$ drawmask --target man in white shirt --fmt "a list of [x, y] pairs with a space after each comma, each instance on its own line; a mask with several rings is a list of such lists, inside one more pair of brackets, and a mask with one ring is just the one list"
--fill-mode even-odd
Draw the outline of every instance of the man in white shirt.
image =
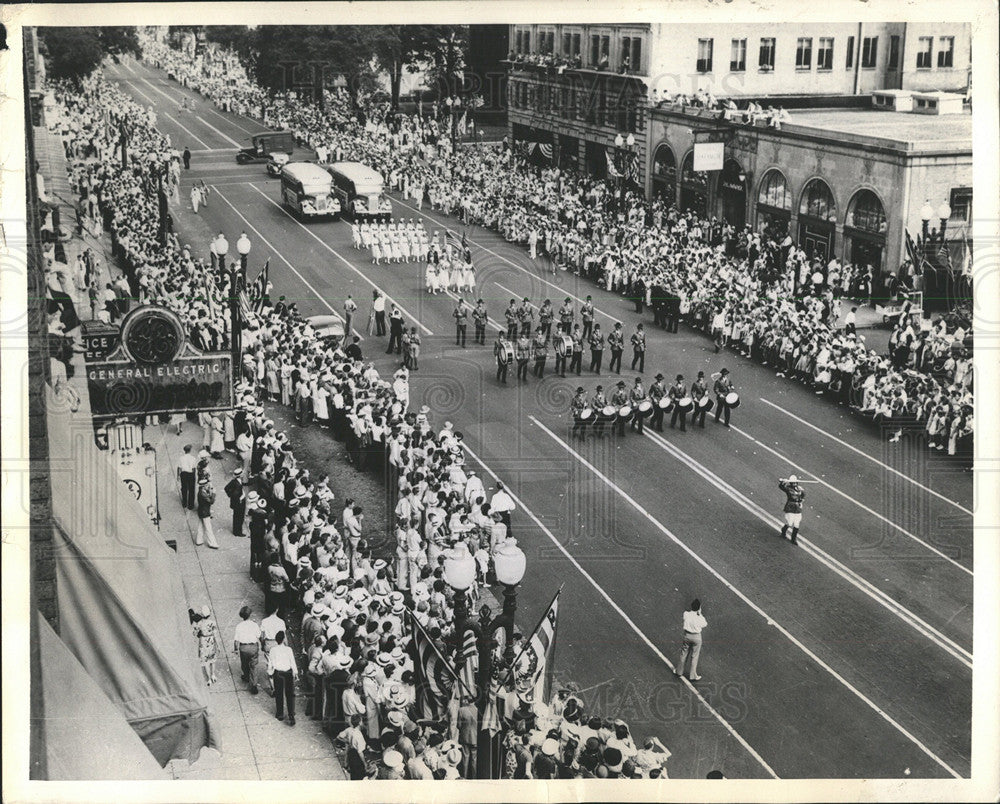
[[701, 611], [700, 599], [695, 599], [684, 613], [683, 618], [683, 624], [684, 636], [679, 661], [674, 670], [676, 676], [684, 675], [686, 661], [689, 653], [691, 657], [691, 662], [689, 678], [693, 681], [700, 680], [701, 676], [697, 675], [697, 665], [702, 644], [701, 632], [707, 626], [707, 622]]
[[184, 445], [184, 451], [178, 462], [177, 470], [181, 491], [181, 507], [194, 510], [195, 506], [195, 485], [197, 460], [193, 454], [191, 444]]
[[298, 676], [298, 670], [293, 651], [285, 642], [285, 633], [283, 629], [276, 634], [275, 643], [268, 655], [268, 668], [269, 674], [273, 679], [276, 710], [275, 716], [279, 721], [284, 719], [284, 709], [286, 704], [288, 709], [289, 725], [295, 726], [295, 681]]
[[[279, 632], [284, 632], [286, 628], [284, 621], [278, 615], [277, 611], [275, 611], [263, 619], [260, 626], [261, 632], [261, 643], [265, 656], [269, 656], [271, 650], [277, 643], [276, 637]], [[270, 674], [270, 670], [268, 670], [268, 690], [269, 694], [273, 694], [274, 690], [273, 681]]]
[[260, 641], [261, 631], [257, 624], [250, 618], [251, 610], [249, 606], [244, 605], [240, 610], [241, 621], [236, 627], [234, 634], [234, 651], [238, 654], [240, 659], [242, 680], [249, 683], [250, 693], [254, 695], [258, 694], [257, 677], [257, 668], [260, 649]]
[[374, 297], [373, 301], [374, 319], [376, 331], [375, 333], [377, 337], [382, 337], [386, 334], [385, 315], [385, 298], [377, 289], [373, 293]]

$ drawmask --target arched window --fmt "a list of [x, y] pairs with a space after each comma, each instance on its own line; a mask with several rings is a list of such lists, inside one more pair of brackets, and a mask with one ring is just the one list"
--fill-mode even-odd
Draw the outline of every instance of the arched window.
[[707, 174], [703, 172], [695, 172], [693, 168], [694, 152], [692, 151], [685, 156], [681, 173], [681, 179], [682, 183], [703, 188], [707, 188], [708, 184], [707, 178]]
[[859, 230], [875, 234], [885, 234], [887, 226], [885, 213], [883, 205], [874, 192], [863, 188], [855, 194], [850, 203], [847, 218], [847, 225]]
[[836, 207], [830, 187], [821, 179], [813, 179], [806, 186], [803, 192], [800, 204], [800, 214], [820, 219], [832, 223], [836, 222]]
[[670, 181], [676, 181], [676, 163], [674, 155], [668, 144], [664, 143], [659, 146], [655, 154], [653, 166], [653, 172], [654, 178]]
[[765, 174], [760, 186], [758, 197], [759, 204], [791, 212], [792, 201], [785, 177], [777, 169], [772, 169]]

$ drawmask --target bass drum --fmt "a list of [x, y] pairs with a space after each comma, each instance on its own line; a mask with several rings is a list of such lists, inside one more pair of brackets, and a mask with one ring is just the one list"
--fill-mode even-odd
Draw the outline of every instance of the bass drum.
[[738, 408], [740, 404], [740, 399], [739, 395], [735, 392], [730, 392], [725, 398], [726, 405], [732, 409]]
[[617, 412], [618, 416], [623, 419], [627, 419], [631, 417], [632, 413], [632, 407], [629, 405], [624, 405], [619, 408]]
[[617, 416], [617, 409], [611, 405], [606, 405], [599, 413], [600, 419], [602, 422], [609, 423], [614, 421]]
[[673, 406], [673, 401], [671, 398], [664, 396], [659, 400], [657, 404], [659, 408], [665, 412], [669, 412]]
[[503, 347], [502, 361], [509, 365], [514, 363], [515, 358], [515, 351], [513, 346], [509, 343], [505, 343]]
[[584, 424], [591, 424], [594, 420], [594, 411], [590, 408], [583, 408], [576, 417], [578, 421]]
[[569, 335], [561, 334], [554, 336], [554, 349], [556, 354], [561, 357], [564, 357], [572, 355], [573, 349], [573, 340]]

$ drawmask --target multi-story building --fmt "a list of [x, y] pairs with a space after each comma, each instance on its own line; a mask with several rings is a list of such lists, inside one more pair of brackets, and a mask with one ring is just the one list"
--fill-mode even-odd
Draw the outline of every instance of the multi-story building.
[[[768, 216], [782, 218], [797, 241], [816, 254], [872, 262], [876, 267], [897, 266], [905, 253], [905, 232], [921, 232], [920, 212], [929, 198], [936, 212], [948, 200], [953, 216], [971, 216], [971, 122], [968, 113], [941, 118], [872, 110], [872, 92], [907, 100], [927, 111], [960, 102], [970, 86], [971, 28], [967, 23], [871, 23], [512, 25], [510, 32], [509, 124], [511, 141], [538, 144], [531, 150], [538, 162], [580, 167], [602, 178], [623, 173], [650, 196], [659, 194], [675, 204], [744, 225], [763, 226]], [[795, 109], [785, 124], [741, 126], [703, 107], [713, 99]], [[694, 144], [709, 140], [726, 141], [724, 161], [718, 171], [693, 171]], [[953, 238], [970, 236], [966, 220], [953, 219], [949, 231]], [[933, 92], [953, 93], [937, 101]]]

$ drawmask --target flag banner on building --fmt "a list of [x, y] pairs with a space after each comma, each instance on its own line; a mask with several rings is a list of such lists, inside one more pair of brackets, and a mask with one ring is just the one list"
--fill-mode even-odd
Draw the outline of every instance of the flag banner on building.
[[476, 681], [476, 676], [478, 669], [477, 641], [475, 632], [471, 630], [466, 630], [462, 642], [461, 653], [463, 660], [460, 672], [463, 688], [462, 693], [471, 695], [475, 699], [478, 695]]
[[544, 158], [552, 160], [553, 146], [550, 144], [539, 143], [538, 148]]
[[269, 282], [269, 257], [258, 276], [250, 285], [247, 289], [246, 294], [249, 300], [252, 311], [259, 312], [263, 309], [265, 296], [267, 295]]
[[634, 183], [638, 183], [638, 167], [639, 157], [637, 153], [631, 153], [627, 158], [624, 168], [625, 179], [629, 182]]
[[514, 662], [515, 684], [519, 694], [526, 699], [538, 701], [547, 701], [552, 669], [552, 663], [556, 634], [559, 597], [563, 587], [559, 588], [522, 651]]
[[456, 682], [461, 683], [455, 670], [440, 652], [412, 612], [408, 610], [414, 629], [414, 638], [412, 642], [417, 710], [419, 717], [426, 719], [439, 719], [444, 713]]
[[458, 134], [464, 136], [467, 132], [467, 113], [463, 111], [463, 113], [457, 124], [457, 128]]
[[607, 175], [611, 178], [617, 178], [621, 176], [621, 174], [615, 166], [611, 152], [606, 147], [605, 152], [607, 163]]

